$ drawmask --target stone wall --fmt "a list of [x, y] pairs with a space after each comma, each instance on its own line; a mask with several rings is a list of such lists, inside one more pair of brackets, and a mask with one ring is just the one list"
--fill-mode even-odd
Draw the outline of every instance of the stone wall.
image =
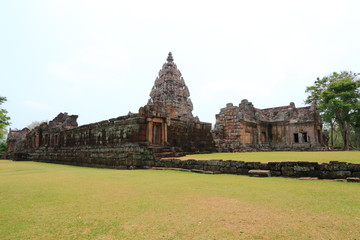
[[197, 122], [189, 121], [171, 120], [168, 125], [168, 135], [167, 140], [170, 146], [175, 147], [181, 148], [182, 151], [191, 153], [202, 152], [215, 152], [215, 147], [214, 142], [211, 133], [211, 124], [209, 123]]
[[111, 147], [89, 148], [80, 147], [76, 148], [66, 148], [58, 149], [40, 148], [31, 153], [15, 153], [16, 160], [32, 160], [36, 161], [81, 166], [106, 168], [125, 169], [162, 169], [185, 170], [195, 172], [221, 174], [226, 174], [249, 175], [249, 170], [268, 170], [270, 176], [300, 178], [339, 179], [347, 179], [352, 178], [356, 181], [360, 181], [360, 164], [354, 164], [342, 162], [319, 163], [315, 162], [271, 162], [267, 163], [238, 161], [230, 160], [206, 160], [208, 161], [198, 160], [162, 159], [155, 159], [153, 153], [148, 149], [138, 145], [129, 143], [131, 144], [125, 144], [120, 147], [110, 148]]
[[16, 143], [16, 149], [8, 152], [8, 157], [17, 160], [27, 160], [65, 164], [98, 167], [121, 168], [135, 168], [144, 166], [143, 160], [154, 160], [155, 158], [152, 151], [148, 149], [147, 142], [147, 118], [137, 114], [133, 114], [77, 127], [76, 119], [76, 115], [69, 116], [66, 114], [61, 113], [48, 124], [44, 123], [34, 129], [27, 134], [25, 139], [21, 140]]
[[345, 179], [349, 177], [353, 177], [360, 178], [360, 164], [353, 164], [342, 162], [319, 163], [315, 162], [271, 162], [267, 163], [253, 162], [249, 162], [226, 160], [228, 161], [218, 160], [210, 160], [206, 161], [198, 160], [187, 160], [183, 161], [178, 159], [163, 159], [155, 162], [155, 168], [185, 169], [192, 170], [196, 172], [200, 172], [202, 171], [214, 173], [220, 173], [233, 174], [248, 175], [250, 170], [270, 170], [271, 176], [294, 177], [298, 178], [303, 177], [316, 177], [322, 179]]
[[106, 168], [129, 169], [143, 168], [150, 164], [154, 163], [155, 158], [152, 152], [144, 146], [134, 143], [128, 143], [111, 147], [109, 146], [87, 147], [83, 146], [71, 147], [43, 147], [39, 148], [34, 151], [26, 153], [14, 153], [14, 160], [23, 160], [43, 162], [81, 166]]
[[16, 151], [16, 145], [20, 142], [26, 140], [27, 134], [31, 133], [29, 132], [31, 131], [27, 128], [25, 128], [21, 130], [11, 130], [11, 128], [7, 137], [7, 152], [12, 152]]
[[218, 150], [222, 152], [245, 151], [297, 150], [320, 150], [322, 146], [322, 125], [319, 113], [314, 105], [308, 107], [296, 108], [293, 102], [286, 106], [264, 109], [258, 109], [245, 99], [237, 107], [230, 103], [226, 105], [226, 107], [221, 109], [220, 113], [216, 115], [216, 123], [213, 132], [214, 139]]
[[[28, 160], [46, 162], [85, 166], [119, 168], [142, 168], [147, 165], [152, 166], [148, 161], [153, 161], [158, 157], [169, 157], [180, 156], [186, 153], [190, 153], [209, 152], [214, 150], [214, 145], [211, 134], [211, 124], [205, 123], [176, 120], [169, 119], [159, 114], [153, 114], [142, 109], [141, 114], [133, 114], [77, 127], [76, 119], [77, 115], [69, 115], [61, 113], [48, 124], [44, 123], [37, 127], [31, 131], [27, 131], [26, 137], [19, 138], [14, 144], [15, 148], [8, 152], [7, 158], [24, 161]], [[17, 131], [16, 134], [9, 134], [18, 136]]]

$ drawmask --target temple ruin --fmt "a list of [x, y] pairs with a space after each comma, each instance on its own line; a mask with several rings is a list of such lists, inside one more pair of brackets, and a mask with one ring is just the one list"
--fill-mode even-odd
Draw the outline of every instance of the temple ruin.
[[227, 104], [226, 107], [221, 109], [220, 113], [216, 115], [216, 123], [213, 132], [214, 138], [218, 151], [225, 152], [262, 150], [260, 151], [285, 150], [320, 150], [322, 146], [322, 123], [319, 113], [314, 105], [306, 107], [296, 108], [293, 102], [286, 106], [264, 109], [255, 108], [252, 103], [245, 99], [236, 107], [231, 103]]
[[31, 131], [26, 128], [20, 131], [10, 131], [8, 138], [8, 147], [7, 151], [10, 157], [17, 160], [30, 160], [88, 166], [122, 168], [134, 168], [148, 166], [152, 166], [154, 160], [162, 157], [179, 156], [190, 153], [214, 152], [215, 147], [211, 132], [211, 123], [200, 122], [198, 118], [192, 115], [193, 107], [188, 89], [181, 74], [173, 60], [172, 53], [168, 54], [167, 61], [162, 67], [151, 91], [148, 104], [140, 108], [137, 114], [129, 113], [128, 115], [86, 125], [78, 126], [77, 121], [77, 115], [69, 115], [65, 113], [61, 113], [48, 123], [43, 123]]
[[173, 56], [170, 52], [155, 81], [148, 102], [145, 106], [139, 108], [138, 112], [99, 122], [78, 126], [77, 121], [78, 116], [61, 113], [48, 123], [44, 123], [31, 130], [25, 128], [21, 130], [10, 130], [7, 141], [7, 149], [8, 157], [17, 160], [29, 160], [68, 164], [85, 166], [119, 168], [145, 168], [155, 166], [158, 159], [165, 157], [175, 157], [190, 153], [204, 153], [215, 152], [289, 150], [318, 150], [322, 145], [322, 125], [319, 114], [314, 105], [297, 109], [293, 103], [287, 106], [265, 109], [258, 109], [245, 99], [237, 106], [229, 104], [217, 114], [215, 128], [211, 130], [211, 123], [204, 123], [192, 114], [193, 106], [189, 92], [181, 73], [174, 62]]

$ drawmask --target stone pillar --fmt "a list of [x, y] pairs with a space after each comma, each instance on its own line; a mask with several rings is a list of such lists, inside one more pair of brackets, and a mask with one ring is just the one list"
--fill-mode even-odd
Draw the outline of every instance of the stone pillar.
[[262, 144], [261, 135], [261, 127], [259, 122], [257, 122], [257, 142], [255, 143], [260, 144]]
[[165, 143], [165, 128], [166, 124], [162, 121], [161, 126], [162, 129], [161, 130], [162, 135], [161, 140], [161, 144], [164, 145]]
[[166, 120], [163, 124], [164, 130], [164, 144], [168, 143], [167, 142], [167, 122]]
[[146, 134], [146, 138], [149, 143], [152, 143], [153, 135], [153, 123], [151, 119], [149, 117], [147, 120], [147, 127]]

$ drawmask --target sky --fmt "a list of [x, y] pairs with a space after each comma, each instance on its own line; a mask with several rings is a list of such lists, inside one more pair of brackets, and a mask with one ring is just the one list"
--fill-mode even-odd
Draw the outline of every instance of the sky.
[[199, 0], [166, 1], [160, 0], [116, 0], [2, 0], [0, 5], [0, 96], [7, 96], [7, 102], [0, 106], [8, 110], [12, 129], [21, 129], [36, 121], [40, 122], [53, 119], [60, 112], [79, 115], [78, 121], [79, 125], [87, 124], [137, 112], [139, 108], [147, 103], [150, 91], [158, 74], [170, 51], [189, 89], [194, 108], [193, 115], [199, 117], [201, 121], [215, 123], [215, 115], [228, 103], [239, 104], [242, 99], [248, 99], [257, 108], [267, 108], [287, 105], [293, 101], [297, 107], [303, 106], [306, 98], [305, 88], [313, 84], [317, 77], [327, 76], [336, 71], [352, 71], [360, 74], [360, 1], [342, 0], [304, 0], [300, 1], [278, 0], [235, 0], [207, 1]]

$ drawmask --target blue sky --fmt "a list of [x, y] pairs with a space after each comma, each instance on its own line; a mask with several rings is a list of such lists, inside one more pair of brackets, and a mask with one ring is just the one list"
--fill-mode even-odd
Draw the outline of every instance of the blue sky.
[[135, 112], [148, 101], [151, 87], [170, 50], [189, 88], [194, 107], [193, 113], [203, 121], [215, 123], [215, 114], [228, 103], [239, 104], [242, 99], [249, 99], [258, 109], [286, 105], [292, 102], [301, 107], [306, 97], [305, 88], [313, 83], [316, 78], [328, 75], [335, 71], [349, 70], [360, 73], [360, 13], [360, 1], [341, 0], [337, 1], [308, 0], [300, 1], [241, 1], [224, 0], [220, 1], [154, 1], [67, 0], [41, 1], [4, 0], [0, 2], [0, 95], [9, 99], [2, 107], [7, 109], [12, 120], [11, 128], [23, 128], [35, 121], [52, 120], [60, 111], [79, 115], [78, 121], [80, 125], [99, 121]]

